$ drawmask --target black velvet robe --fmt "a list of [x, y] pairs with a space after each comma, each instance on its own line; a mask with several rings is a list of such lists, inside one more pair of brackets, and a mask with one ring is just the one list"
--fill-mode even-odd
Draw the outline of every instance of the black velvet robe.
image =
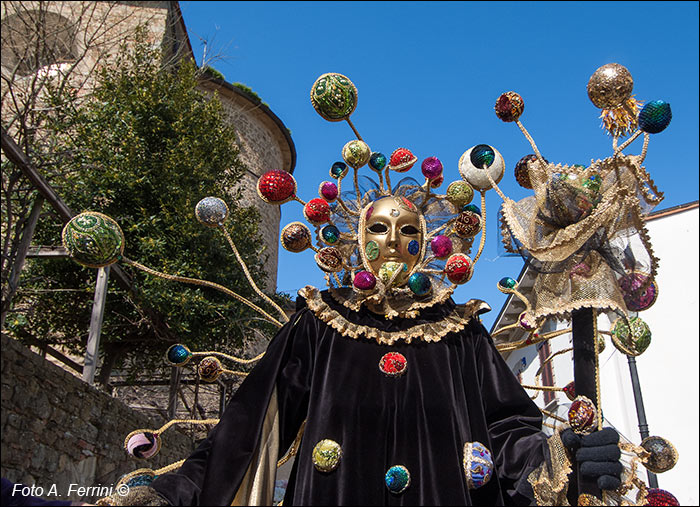
[[[461, 332], [448, 334], [440, 342], [400, 341], [389, 347], [373, 340], [344, 337], [316, 317], [301, 297], [297, 302], [298, 311], [271, 341], [267, 352], [233, 396], [217, 426], [177, 472], [158, 477], [151, 486], [174, 505], [230, 505], [249, 466], [261, 436], [261, 427], [275, 386], [279, 418], [280, 456], [290, 447], [303, 420], [308, 420], [287, 488], [283, 505], [503, 505], [532, 503], [532, 492], [526, 477], [548, 457], [546, 437], [541, 431], [541, 414], [498, 353], [485, 329], [476, 315]], [[423, 310], [419, 318], [386, 320], [365, 310], [355, 313], [334, 302], [326, 291], [321, 294], [325, 302], [352, 322], [394, 331], [423, 322], [438, 321], [455, 307], [452, 301]], [[496, 468], [490, 482], [477, 490], [468, 490], [463, 467], [463, 446], [467, 441], [479, 441], [491, 451]], [[338, 468], [328, 474], [316, 471], [311, 458], [313, 447], [322, 439], [333, 439], [341, 445], [343, 453]], [[398, 464], [406, 466], [411, 474], [410, 486], [402, 494], [391, 494], [383, 482], [387, 469]], [[381, 356], [395, 350], [407, 358], [407, 372], [399, 377], [388, 377], [378, 369]]]

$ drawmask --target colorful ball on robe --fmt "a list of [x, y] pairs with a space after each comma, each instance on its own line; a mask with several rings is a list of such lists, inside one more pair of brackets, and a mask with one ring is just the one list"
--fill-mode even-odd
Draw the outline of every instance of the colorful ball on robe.
[[446, 191], [446, 199], [458, 210], [462, 208], [472, 201], [474, 193], [472, 187], [465, 181], [455, 181], [450, 183]]
[[325, 272], [340, 272], [343, 268], [343, 259], [339, 250], [334, 247], [324, 247], [317, 252], [315, 256], [315, 260], [318, 266]]
[[586, 434], [593, 431], [596, 423], [597, 410], [593, 402], [588, 398], [584, 396], [577, 396], [572, 403], [568, 412], [568, 421], [573, 431], [580, 434]]
[[443, 175], [441, 175], [433, 179], [429, 180], [431, 189], [435, 189], [441, 186], [444, 181], [444, 179]]
[[285, 171], [277, 170], [272, 170], [263, 174], [259, 179], [257, 185], [258, 195], [266, 202], [272, 204], [282, 204], [292, 199], [296, 193], [297, 187], [296, 182], [292, 175]]
[[338, 196], [338, 188], [336, 184], [328, 181], [323, 181], [319, 186], [319, 196], [328, 202], [333, 202]]
[[431, 282], [428, 276], [422, 273], [417, 273], [412, 274], [409, 278], [408, 283], [409, 288], [416, 296], [424, 296], [431, 292], [432, 288]]
[[424, 160], [421, 165], [421, 170], [426, 179], [432, 180], [442, 175], [443, 171], [443, 165], [438, 158], [433, 156], [434, 157], [429, 157]]
[[126, 436], [124, 447], [128, 454], [137, 459], [147, 459], [156, 455], [159, 451], [161, 447], [161, 440], [159, 435], [155, 432], [143, 431], [135, 431]]
[[336, 226], [330, 224], [323, 227], [320, 232], [320, 236], [322, 241], [327, 244], [332, 245], [336, 244], [340, 238], [340, 232]]
[[589, 79], [587, 87], [588, 96], [595, 106], [601, 109], [612, 109], [617, 107], [630, 98], [633, 88], [633, 80], [631, 75], [625, 67], [616, 63], [611, 63], [599, 67]]
[[200, 361], [197, 370], [201, 379], [206, 382], [215, 382], [223, 372], [223, 368], [219, 359], [213, 356], [208, 356]]
[[357, 90], [354, 84], [346, 76], [336, 73], [327, 73], [320, 76], [314, 83], [311, 89], [310, 98], [314, 108], [320, 116], [329, 121], [340, 121], [349, 117], [357, 106]]
[[465, 239], [474, 237], [481, 230], [481, 218], [479, 214], [469, 210], [461, 212], [458, 216], [453, 225], [454, 232], [461, 238]]
[[188, 363], [192, 357], [192, 354], [188, 347], [182, 344], [174, 344], [167, 349], [165, 356], [165, 362], [172, 366], [182, 367]]
[[195, 215], [198, 221], [204, 225], [211, 227], [216, 227], [223, 223], [227, 219], [229, 212], [228, 206], [226, 204], [222, 199], [214, 197], [206, 197], [199, 201], [195, 209]]
[[394, 465], [388, 469], [385, 475], [385, 485], [390, 492], [394, 494], [399, 494], [405, 491], [410, 486], [410, 473], [406, 467], [402, 465]]
[[330, 207], [324, 199], [319, 198], [315, 198], [307, 202], [303, 210], [305, 218], [313, 225], [319, 225], [329, 221], [331, 212]]
[[447, 236], [441, 235], [437, 235], [432, 238], [430, 244], [432, 253], [436, 258], [440, 259], [444, 259], [448, 257], [452, 254], [453, 250], [453, 243], [451, 239]]
[[338, 161], [334, 163], [329, 171], [331, 178], [336, 179], [341, 179], [347, 175], [348, 169], [348, 165], [343, 162]]
[[383, 355], [379, 363], [379, 368], [386, 376], [397, 377], [403, 375], [407, 370], [407, 359], [403, 354], [396, 352], [390, 352]]
[[368, 145], [362, 141], [358, 140], [352, 140], [345, 145], [342, 150], [342, 157], [347, 164], [357, 170], [367, 164], [371, 156], [371, 151]]
[[323, 439], [317, 443], [312, 452], [312, 460], [315, 468], [319, 471], [325, 473], [331, 472], [337, 468], [342, 457], [342, 448], [336, 441], [329, 439]]
[[[528, 154], [520, 159], [515, 166], [514, 173], [516, 180], [521, 187], [528, 189], [533, 189], [530, 179], [528, 168], [528, 163], [537, 161], [536, 155], [532, 154]], [[545, 159], [544, 159], [545, 163], [549, 162]]]
[[[404, 280], [402, 273], [407, 270], [407, 266], [405, 263], [392, 261], [388, 261], [383, 263], [379, 270], [378, 275], [384, 285], [389, 286], [389, 283], [393, 277], [394, 281], [390, 286], [400, 286]], [[395, 278], [393, 276], [397, 274]]]
[[574, 381], [570, 381], [566, 386], [564, 386], [563, 390], [568, 399], [572, 401], [576, 398], [575, 387]]
[[648, 102], [639, 113], [638, 120], [639, 126], [642, 131], [652, 134], [658, 133], [664, 130], [669, 124], [672, 118], [671, 107], [667, 102], [659, 100]]
[[479, 442], [465, 442], [463, 453], [463, 465], [465, 476], [469, 489], [476, 489], [488, 483], [492, 476], [494, 467], [492, 455], [488, 448]]
[[510, 277], [505, 277], [501, 279], [500, 279], [498, 283], [498, 288], [502, 291], [506, 290], [515, 289], [517, 286], [517, 281], [514, 279]]
[[355, 276], [353, 281], [353, 285], [359, 290], [366, 291], [374, 289], [376, 285], [376, 278], [374, 274], [368, 271], [359, 271]]
[[458, 165], [461, 176], [466, 181], [476, 190], [489, 190], [492, 186], [487, 175], [488, 174], [495, 183], [499, 183], [503, 176], [505, 168], [505, 164], [502, 156], [496, 149], [488, 145], [477, 145], [464, 152], [460, 158]]
[[377, 152], [373, 152], [370, 157], [369, 163], [368, 164], [371, 169], [378, 173], [382, 171], [386, 167], [387, 163], [387, 157], [383, 153]]
[[[640, 272], [633, 272], [625, 275], [618, 280], [618, 284], [622, 292], [623, 298], [629, 311], [638, 312], [648, 309], [655, 303], [658, 293], [658, 286], [655, 280], [649, 281], [651, 275]], [[640, 292], [640, 287], [647, 285], [646, 289]]]
[[283, 247], [290, 252], [297, 253], [303, 251], [311, 246], [311, 233], [307, 226], [300, 222], [292, 222], [284, 227], [281, 232], [280, 241]]
[[625, 319], [621, 318], [615, 321], [612, 328], [611, 335], [613, 338], [613, 344], [622, 352], [631, 356], [637, 356], [643, 353], [649, 347], [651, 340], [651, 332], [647, 324], [640, 317], [630, 317], [628, 325]]
[[680, 504], [676, 497], [669, 492], [665, 490], [657, 488], [648, 488], [646, 499], [644, 505], [654, 507], [673, 507], [680, 506]]
[[667, 440], [661, 437], [655, 436], [650, 436], [643, 439], [640, 446], [650, 453], [651, 455], [644, 464], [647, 469], [657, 474], [665, 472], [673, 468], [678, 460], [678, 454], [674, 446]]
[[394, 171], [401, 173], [405, 172], [411, 169], [417, 160], [417, 159], [408, 148], [397, 148], [391, 155], [389, 163], [389, 168]]
[[463, 254], [454, 254], [448, 258], [444, 270], [450, 282], [457, 284], [462, 284], [467, 282], [472, 276], [472, 262], [469, 257]]
[[501, 94], [498, 98], [494, 107], [495, 112], [498, 118], [505, 122], [516, 122], [524, 111], [524, 102], [522, 98], [518, 93], [511, 91]]
[[118, 480], [116, 487], [118, 491], [121, 491], [120, 486], [125, 485], [131, 488], [138, 486], [150, 486], [156, 476], [153, 470], [145, 468], [139, 469], [124, 475]]
[[72, 260], [83, 266], [96, 268], [108, 266], [118, 261], [124, 252], [125, 240], [123, 232], [116, 221], [106, 215], [95, 212], [83, 212], [71, 219], [64, 227], [62, 233], [62, 243]]

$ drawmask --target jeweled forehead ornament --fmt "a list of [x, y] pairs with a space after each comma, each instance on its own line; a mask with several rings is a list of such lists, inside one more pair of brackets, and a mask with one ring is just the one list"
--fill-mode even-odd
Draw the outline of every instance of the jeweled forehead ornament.
[[[318, 78], [311, 88], [311, 101], [315, 110], [327, 121], [347, 121], [357, 138], [346, 143], [341, 150], [342, 161], [333, 162], [329, 173], [332, 180], [321, 182], [318, 197], [306, 202], [298, 197], [296, 181], [291, 175], [282, 171], [270, 171], [260, 176], [257, 189], [261, 198], [272, 205], [294, 200], [304, 205], [304, 217], [315, 230], [314, 235], [304, 223], [296, 222], [282, 228], [281, 243], [288, 251], [299, 252], [308, 249], [314, 250], [316, 263], [326, 274], [327, 284], [333, 297], [349, 308], [358, 311], [363, 304], [388, 317], [415, 317], [419, 310], [447, 300], [457, 285], [465, 283], [472, 277], [474, 265], [483, 251], [485, 236], [485, 192], [492, 186], [489, 180], [500, 181], [505, 167], [502, 155], [492, 146], [479, 144], [466, 151], [457, 163], [461, 179], [448, 184], [445, 195], [437, 191], [444, 181], [444, 165], [436, 156], [427, 156], [420, 164], [424, 184], [404, 175], [418, 164], [418, 157], [407, 147], [398, 147], [388, 156], [369, 147], [350, 120], [350, 116], [357, 106], [357, 89], [349, 79], [341, 74], [327, 73]], [[480, 232], [481, 238], [478, 251], [472, 260], [470, 256], [473, 240]], [[481, 209], [471, 203], [476, 190], [481, 196]], [[374, 178], [358, 175], [359, 170], [366, 165]], [[402, 179], [392, 186], [391, 175], [401, 173]]]

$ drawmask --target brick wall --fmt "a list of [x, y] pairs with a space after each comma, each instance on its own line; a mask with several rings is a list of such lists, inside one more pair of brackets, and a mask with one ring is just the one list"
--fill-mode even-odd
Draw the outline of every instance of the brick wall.
[[[155, 457], [149, 460], [136, 460], [129, 457], [123, 449], [125, 435], [136, 429], [143, 428], [155, 429], [163, 425], [165, 421], [156, 417], [150, 418], [133, 410], [121, 402], [100, 391], [48, 361], [3, 334], [1, 364], [1, 475], [16, 483], [41, 486], [46, 492], [55, 483], [59, 493], [65, 495], [69, 484], [84, 486], [113, 485], [121, 475], [139, 468], [159, 468], [188, 456], [192, 449], [191, 440], [176, 428], [170, 428], [163, 437], [163, 447]], [[82, 501], [95, 501], [95, 497], [84, 497]], [[71, 495], [70, 500], [81, 500], [77, 495]]]

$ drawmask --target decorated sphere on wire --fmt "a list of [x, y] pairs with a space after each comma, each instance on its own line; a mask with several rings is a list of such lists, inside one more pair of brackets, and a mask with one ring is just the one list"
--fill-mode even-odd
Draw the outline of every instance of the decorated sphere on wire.
[[489, 177], [496, 183], [500, 182], [505, 170], [505, 164], [500, 152], [491, 146], [482, 144], [474, 146], [462, 154], [458, 163], [459, 171], [463, 179], [469, 183], [475, 190], [489, 190], [492, 186]]
[[342, 157], [347, 164], [355, 169], [359, 169], [369, 162], [371, 155], [371, 151], [368, 145], [362, 141], [358, 140], [352, 140], [345, 144], [342, 150]]
[[674, 446], [667, 440], [658, 436], [648, 436], [642, 440], [640, 446], [650, 453], [650, 455], [644, 464], [647, 469], [657, 474], [665, 472], [673, 468], [676, 464], [678, 460], [678, 454]]
[[463, 210], [458, 216], [453, 225], [454, 232], [461, 238], [465, 239], [473, 237], [480, 231], [481, 225], [481, 215], [471, 210]]
[[572, 401], [576, 398], [575, 386], [574, 381], [570, 381], [566, 386], [564, 386], [563, 390], [568, 399]]
[[416, 272], [409, 277], [408, 284], [409, 289], [417, 296], [424, 296], [431, 292], [432, 288], [431, 282], [428, 276], [420, 272]]
[[444, 259], [450, 256], [453, 252], [453, 243], [451, 239], [447, 236], [443, 235], [435, 235], [431, 240], [430, 245], [432, 253], [436, 258], [440, 259]]
[[386, 156], [382, 153], [378, 152], [372, 152], [370, 156], [369, 162], [369, 166], [373, 171], [377, 172], [381, 172], [386, 166], [388, 161]]
[[116, 221], [106, 215], [95, 212], [83, 212], [71, 219], [64, 227], [62, 233], [62, 243], [72, 260], [85, 267], [104, 267], [117, 262], [124, 252], [125, 240], [123, 232]]
[[197, 203], [195, 210], [195, 215], [198, 221], [204, 225], [211, 227], [217, 227], [225, 222], [229, 213], [228, 207], [222, 199], [210, 196], [204, 198]]
[[621, 352], [631, 356], [637, 356], [643, 353], [647, 349], [650, 344], [652, 336], [649, 326], [640, 317], [631, 317], [628, 325], [625, 319], [621, 318], [615, 321], [612, 328], [611, 335], [614, 338], [613, 343]]
[[458, 210], [462, 208], [472, 201], [474, 193], [473, 188], [465, 181], [461, 180], [459, 181], [454, 181], [449, 184], [446, 191], [446, 199]]
[[319, 196], [325, 200], [329, 203], [335, 201], [338, 196], [338, 187], [334, 182], [324, 181], [319, 186]]
[[311, 233], [307, 226], [300, 222], [292, 222], [284, 227], [280, 235], [280, 241], [283, 247], [287, 250], [294, 253], [298, 253], [305, 250], [311, 246]]
[[568, 414], [568, 420], [571, 427], [574, 432], [581, 434], [589, 433], [593, 431], [596, 422], [597, 412], [596, 406], [594, 404], [590, 399], [584, 396], [577, 396], [571, 404]]
[[354, 276], [353, 284], [357, 289], [362, 290], [371, 290], [375, 288], [376, 284], [376, 278], [374, 274], [368, 271], [360, 271]]
[[410, 170], [416, 162], [418, 160], [408, 148], [398, 148], [390, 155], [389, 168], [394, 171], [401, 173]]
[[197, 369], [199, 375], [202, 380], [206, 382], [215, 382], [223, 372], [223, 368], [219, 359], [213, 356], [208, 356], [203, 359], [200, 362]]
[[633, 79], [627, 68], [617, 63], [612, 63], [601, 66], [597, 69], [589, 79], [587, 87], [588, 96], [595, 106], [601, 109], [613, 109], [621, 105], [630, 98], [633, 88]]
[[517, 281], [514, 279], [510, 277], [505, 277], [501, 279], [500, 279], [498, 283], [499, 288], [502, 290], [508, 290], [515, 289], [517, 286]]
[[343, 268], [343, 259], [339, 250], [334, 247], [324, 247], [317, 252], [315, 256], [315, 260], [318, 266], [325, 272], [340, 272]]
[[495, 112], [498, 118], [505, 122], [516, 122], [524, 111], [524, 102], [522, 98], [518, 93], [511, 91], [501, 94], [498, 98], [494, 107]]
[[471, 278], [472, 272], [472, 262], [470, 258], [463, 254], [452, 254], [447, 261], [444, 270], [450, 282], [457, 284], [462, 284], [467, 282]]
[[183, 344], [174, 344], [168, 348], [165, 355], [165, 359], [166, 363], [172, 366], [176, 366], [181, 367], [185, 365], [189, 362], [192, 357], [192, 354], [188, 347]]
[[639, 114], [638, 119], [639, 126], [642, 131], [652, 134], [658, 133], [664, 130], [670, 123], [672, 116], [670, 104], [661, 100], [656, 100], [647, 103], [642, 109]]
[[[650, 274], [639, 272], [632, 272], [623, 276], [618, 280], [618, 284], [622, 292], [623, 298], [629, 311], [638, 312], [648, 309], [655, 303], [658, 293], [658, 287], [656, 281], [652, 279]], [[641, 289], [646, 286], [644, 290]]]
[[272, 170], [263, 174], [258, 180], [257, 189], [259, 196], [266, 202], [272, 204], [282, 204], [293, 198], [296, 192], [297, 187], [296, 182], [292, 175], [285, 171], [277, 170]]
[[327, 73], [320, 76], [314, 83], [311, 89], [310, 98], [314, 108], [320, 116], [329, 121], [340, 121], [349, 117], [357, 106], [357, 89], [350, 79], [341, 74], [335, 73]]
[[331, 210], [329, 205], [324, 199], [318, 198], [314, 198], [305, 204], [303, 211], [305, 217], [311, 224], [318, 225], [328, 222], [330, 219]]
[[668, 491], [658, 488], [648, 488], [645, 503], [642, 505], [653, 507], [673, 507], [680, 506], [680, 503], [676, 497]]
[[156, 432], [142, 431], [135, 431], [126, 436], [124, 447], [128, 454], [137, 459], [147, 459], [156, 455], [159, 451], [161, 447], [161, 442], [160, 437]]
[[[521, 187], [528, 189], [534, 189], [531, 182], [528, 168], [528, 163], [537, 161], [537, 158], [535, 154], [528, 154], [521, 158], [517, 163], [514, 169], [514, 173], [516, 180]], [[545, 159], [543, 159], [545, 163], [549, 162]]]
[[335, 225], [329, 224], [322, 228], [320, 232], [320, 236], [322, 241], [327, 244], [332, 245], [336, 244], [340, 238], [340, 231]]
[[431, 156], [424, 159], [421, 165], [421, 170], [426, 179], [432, 180], [437, 178], [442, 175], [443, 171], [443, 165], [437, 157]]
[[331, 166], [329, 173], [332, 179], [341, 179], [347, 174], [348, 170], [348, 166], [344, 162], [338, 161]]

